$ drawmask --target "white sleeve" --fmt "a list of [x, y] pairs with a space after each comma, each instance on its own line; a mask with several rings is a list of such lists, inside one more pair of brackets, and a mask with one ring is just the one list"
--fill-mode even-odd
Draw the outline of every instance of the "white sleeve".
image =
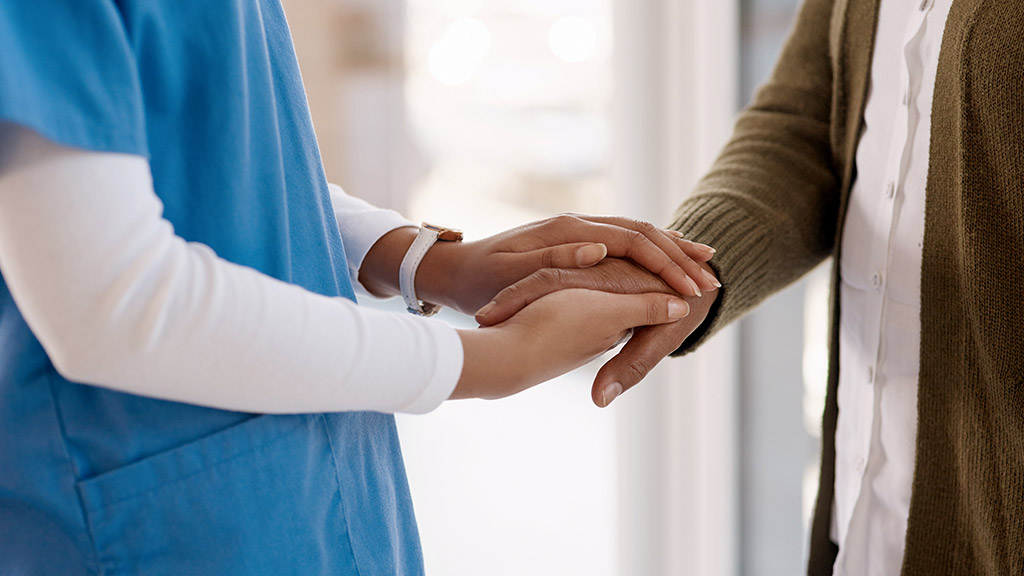
[[417, 227], [417, 225], [409, 221], [395, 211], [376, 207], [361, 199], [348, 195], [340, 186], [329, 184], [333, 208], [343, 240], [350, 276], [354, 285], [364, 294], [370, 294], [359, 281], [359, 270], [366, 255], [370, 249], [381, 237], [395, 229], [405, 227]]
[[347, 299], [324, 297], [219, 258], [209, 247], [181, 239], [162, 215], [162, 205], [154, 191], [147, 161], [141, 157], [69, 149], [45, 140], [28, 130], [0, 123], [0, 268], [16, 305], [62, 375], [72, 380], [146, 396], [232, 410], [265, 413], [290, 413], [363, 410], [418, 413], [430, 411], [450, 396], [462, 370], [463, 352], [457, 332], [441, 322], [361, 308]]

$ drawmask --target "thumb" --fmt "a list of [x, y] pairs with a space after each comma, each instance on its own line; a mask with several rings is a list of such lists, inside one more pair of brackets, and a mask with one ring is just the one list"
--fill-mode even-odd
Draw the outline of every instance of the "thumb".
[[638, 329], [622, 349], [599, 370], [592, 387], [592, 399], [597, 407], [606, 407], [617, 397], [642, 381], [657, 364], [675, 350], [690, 332], [685, 326], [671, 325], [658, 326]]
[[580, 243], [569, 243], [542, 248], [525, 253], [531, 265], [532, 270], [548, 268], [570, 269], [579, 268], [586, 268], [596, 265], [608, 255], [608, 248], [604, 243], [582, 242]]
[[675, 322], [689, 315], [690, 309], [689, 304], [679, 297], [660, 293], [630, 294], [623, 295], [602, 293], [605, 298], [610, 298], [618, 307], [615, 319], [623, 330], [644, 326], [648, 326]]

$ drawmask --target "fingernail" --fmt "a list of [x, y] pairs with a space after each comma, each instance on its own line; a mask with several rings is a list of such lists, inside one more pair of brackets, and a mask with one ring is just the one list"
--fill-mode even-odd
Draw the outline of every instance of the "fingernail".
[[718, 251], [716, 249], [708, 245], [700, 243], [694, 242], [693, 244], [699, 249], [706, 252], [710, 254], [714, 254]]
[[664, 232], [677, 238], [685, 238], [684, 234], [677, 230], [669, 229], [665, 229]]
[[682, 300], [677, 299], [673, 299], [668, 301], [668, 317], [671, 319], [680, 319], [688, 316], [690, 309], [688, 303]]
[[476, 318], [481, 318], [486, 317], [488, 313], [492, 311], [496, 307], [496, 302], [492, 301], [486, 305], [476, 312], [474, 316]]
[[687, 275], [686, 282], [689, 288], [690, 287], [692, 295], [699, 297], [701, 297], [702, 293], [694, 280]]
[[575, 258], [577, 266], [582, 267], [587, 267], [595, 265], [606, 257], [608, 252], [606, 244], [591, 244], [580, 248], [576, 251]]
[[602, 398], [605, 408], [624, 391], [622, 385], [616, 382], [605, 387], [602, 393]]
[[713, 274], [706, 270], [702, 270], [703, 273], [706, 279], [717, 288], [721, 288], [721, 284], [717, 278]]

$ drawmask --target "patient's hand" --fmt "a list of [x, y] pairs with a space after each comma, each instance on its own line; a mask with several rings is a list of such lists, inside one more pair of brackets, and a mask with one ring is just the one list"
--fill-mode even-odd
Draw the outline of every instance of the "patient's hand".
[[[478, 312], [476, 319], [483, 327], [498, 324], [512, 317], [536, 300], [556, 290], [582, 288], [612, 291], [623, 294], [636, 294], [656, 292], [674, 294], [673, 290], [658, 277], [628, 261], [610, 258], [591, 268], [578, 270], [545, 269], [505, 289], [496, 296], [492, 304]], [[620, 394], [639, 383], [662, 359], [675, 350], [703, 323], [719, 291], [706, 292], [700, 297], [685, 297], [691, 311], [686, 318], [670, 324], [637, 328], [622, 350], [603, 366], [596, 377], [592, 390], [594, 404], [605, 407]], [[701, 266], [711, 272], [711, 267], [705, 263]]]
[[[605, 217], [564, 214], [515, 228], [488, 238], [472, 242], [438, 242], [426, 253], [416, 275], [416, 291], [420, 299], [470, 314], [490, 302], [499, 291], [541, 270], [548, 269], [573, 270], [588, 268], [603, 260], [606, 256], [627, 258], [655, 274], [681, 294], [696, 295], [715, 288], [715, 277], [704, 273], [700, 264], [711, 259], [714, 249], [682, 238], [678, 232], [660, 229], [648, 223], [621, 217]], [[360, 268], [359, 281], [373, 294], [384, 297], [399, 294], [398, 274], [400, 262], [417, 234], [415, 228], [399, 228], [381, 237], [367, 254]]]
[[500, 398], [514, 394], [583, 365], [614, 346], [628, 336], [631, 329], [642, 326], [672, 326], [689, 313], [689, 305], [677, 296], [661, 293], [639, 294], [619, 294], [577, 289], [569, 289], [549, 294], [533, 301], [514, 316], [494, 326], [471, 330], [460, 330], [465, 356], [463, 371], [452, 398]]

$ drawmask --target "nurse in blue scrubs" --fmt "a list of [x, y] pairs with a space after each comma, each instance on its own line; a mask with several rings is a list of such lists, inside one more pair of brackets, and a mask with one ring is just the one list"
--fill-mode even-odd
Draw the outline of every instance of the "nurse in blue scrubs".
[[[382, 296], [398, 294], [400, 262], [413, 261], [414, 313], [429, 299], [470, 313], [488, 303], [498, 291], [544, 268], [586, 269], [608, 256], [627, 257], [655, 272], [648, 291], [696, 295], [715, 287], [694, 262], [710, 259], [710, 251], [627, 219], [562, 217], [474, 243], [441, 242], [397, 217], [330, 190], [326, 183], [285, 18], [278, 0], [5, 0], [0, 6], [0, 384], [0, 575], [40, 574], [273, 574], [421, 574], [421, 552], [392, 412], [426, 412], [449, 397], [502, 397], [572, 368], [613, 343], [634, 326], [675, 321], [686, 315], [686, 301], [668, 294], [627, 296], [578, 291], [543, 297], [500, 327], [458, 332], [430, 320], [357, 309], [354, 286]], [[392, 347], [389, 361], [379, 361], [382, 341]]]

